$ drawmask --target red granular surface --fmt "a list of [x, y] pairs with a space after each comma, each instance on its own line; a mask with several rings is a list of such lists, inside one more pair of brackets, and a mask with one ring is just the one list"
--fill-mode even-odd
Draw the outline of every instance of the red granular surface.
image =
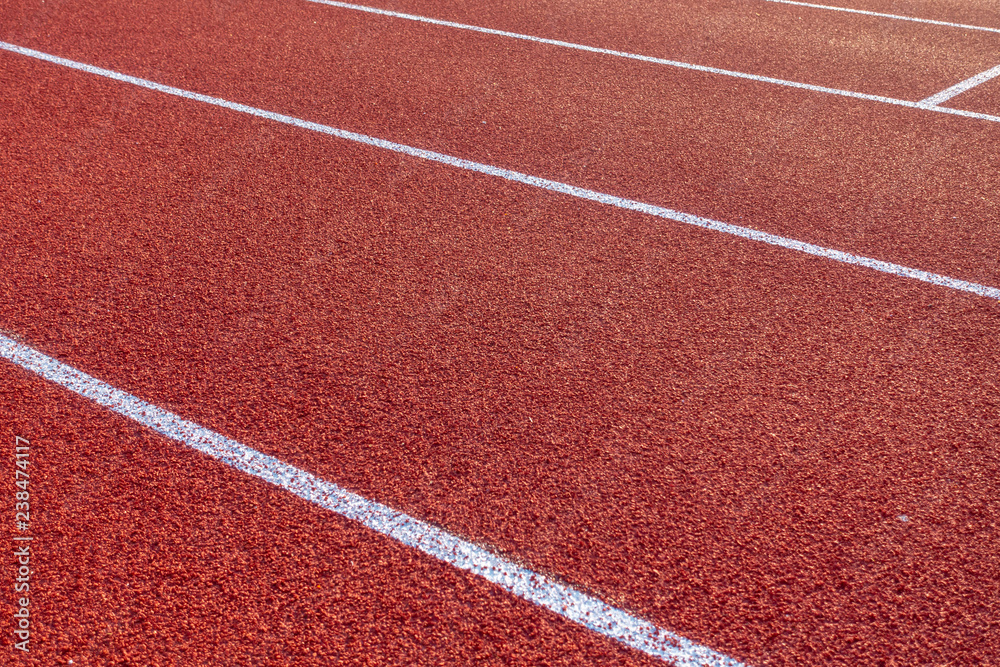
[[[10, 595], [4, 594], [5, 664], [106, 666], [113, 665], [434, 665], [485, 664], [500, 665], [661, 664], [499, 590], [489, 584], [163, 438], [4, 362], [0, 363], [0, 438], [4, 439], [4, 477], [12, 480], [14, 435], [30, 439], [32, 523], [31, 631], [29, 655], [9, 649]], [[5, 592], [13, 589], [11, 557], [5, 554], [0, 581]], [[4, 543], [11, 544], [10, 521], [3, 521]]]
[[[593, 0], [570, 3], [504, 2], [441, 0], [430, 2], [405, 1], [358, 3], [416, 15], [801, 82], [916, 101], [992, 66], [1000, 35], [758, 1], [721, 0], [614, 3]], [[329, 64], [329, 53], [350, 49], [361, 69], [377, 62], [362, 55], [365, 47], [375, 46], [385, 34], [422, 34], [397, 52], [405, 60], [418, 41], [436, 51], [446, 50], [475, 62], [481, 57], [454, 28], [414, 27], [410, 22], [300, 1], [263, 0], [251, 3], [215, 2], [180, 3], [171, 7], [145, 0], [102, 2], [79, 0], [50, 8], [36, 0], [17, 0], [6, 21], [14, 32], [87, 53], [95, 42], [117, 47], [108, 54], [128, 50], [136, 40], [157, 61], [171, 53], [189, 58], [197, 48], [211, 51], [225, 41], [250, 50], [280, 71], [284, 58], [316, 58]], [[507, 38], [487, 37], [498, 46], [486, 50], [508, 56]], [[146, 40], [157, 34], [170, 40], [170, 45], [159, 49]], [[63, 41], [72, 36], [85, 37], [86, 44]], [[243, 68], [252, 66], [247, 60], [229, 63]], [[317, 61], [305, 70], [316, 72]]]
[[[60, 5], [59, 12], [38, 11], [4, 31], [5, 39], [158, 81], [369, 134], [755, 228], [838, 249], [989, 285], [1000, 284], [999, 178], [994, 147], [1000, 143], [1000, 124], [695, 72], [341, 10], [322, 5], [265, 0], [236, 6], [201, 3], [165, 7], [124, 1]], [[913, 99], [921, 99], [995, 64], [991, 59], [922, 89]], [[937, 42], [948, 50], [963, 33], [948, 29]], [[992, 47], [961, 54], [974, 61], [995, 51]], [[118, 91], [158, 105], [146, 92]], [[46, 65], [32, 76], [49, 78], [55, 67]], [[905, 33], [908, 23], [892, 23]]]
[[[557, 195], [168, 97], [4, 54], [0, 329], [128, 392], [389, 505], [488, 545], [752, 665], [995, 664], [1000, 645], [997, 507], [998, 345], [995, 301]], [[87, 641], [114, 660], [208, 661], [210, 654], [287, 663], [266, 637], [285, 638], [295, 656], [342, 650], [343, 660], [466, 664], [482, 649], [497, 662], [570, 663], [625, 659], [626, 652], [432, 561], [149, 434], [0, 363], [11, 390], [1, 414], [16, 414], [34, 439], [64, 448], [40, 464], [47, 540], [66, 540], [40, 561], [61, 564], [66, 645]], [[731, 128], [737, 109], [774, 107], [776, 98], [751, 103], [726, 93], [726, 112], [702, 99], [714, 90], [709, 78], [692, 88], [679, 123], [706, 122], [696, 152], [690, 134], [648, 135], [653, 148], [671, 151], [656, 172], [625, 160], [627, 142], [584, 160], [595, 134], [584, 135], [578, 147], [522, 95], [508, 104], [522, 124], [478, 135], [467, 121], [476, 114], [446, 98], [425, 107], [437, 123], [411, 124], [410, 97], [367, 117], [283, 82], [190, 71], [240, 99], [334, 123], [340, 113], [394, 137], [421, 132], [427, 146], [642, 198], [677, 198], [676, 207], [736, 221], [742, 210], [773, 225], [996, 285], [993, 125], [852, 102], [821, 101], [821, 120], [790, 136], [776, 133], [789, 107], [772, 108], [758, 132]], [[334, 578], [345, 592], [332, 616], [295, 625], [281, 615], [290, 599], [305, 619], [303, 589]], [[635, 116], [601, 116], [605, 94], [584, 90], [591, 107], [574, 111], [574, 131], [601, 120], [608, 137], [631, 137]], [[197, 618], [185, 577], [218, 582]], [[293, 575], [296, 583], [283, 589], [271, 575], [287, 567], [287, 552], [308, 548]], [[127, 534], [101, 516], [101, 499], [120, 498], [115, 517], [139, 524]], [[144, 619], [98, 635], [107, 610]], [[814, 197], [841, 194], [817, 219], [804, 215]], [[903, 209], [861, 217], [868, 196]], [[815, 187], [780, 178], [786, 157]], [[363, 544], [364, 564], [347, 567], [344, 544]], [[770, 145], [769, 159], [741, 161], [739, 149]], [[850, 143], [882, 142], [851, 163]], [[121, 565], [111, 548], [127, 542], [136, 551]], [[103, 589], [70, 588], [87, 572]], [[114, 577], [144, 586], [133, 598]], [[95, 479], [85, 492], [58, 485]], [[106, 550], [87, 552], [88, 530]], [[260, 62], [245, 55], [216, 66]]]
[[[1000, 115], [1000, 79], [994, 78], [959, 95], [946, 102], [946, 106], [995, 115]], [[997, 57], [998, 63], [1000, 63], [1000, 57]]]
[[531, 35], [818, 85], [916, 101], [974, 73], [977, 65], [992, 66], [1000, 35], [974, 31], [947, 29], [923, 24], [760, 1], [722, 0], [611, 3], [600, 0], [580, 0], [570, 3], [541, 3], [522, 0], [500, 3], [483, 0], [437, 0], [431, 3], [421, 0], [398, 0], [394, 2], [358, 3], [406, 13]]
[[[863, 0], [851, 2], [844, 0], [824, 0], [813, 4], [843, 7], [941, 21], [1000, 29], [1000, 7], [990, 0], [922, 0], [918, 2], [901, 2], [897, 0]], [[825, 11], [817, 8], [816, 12]]]

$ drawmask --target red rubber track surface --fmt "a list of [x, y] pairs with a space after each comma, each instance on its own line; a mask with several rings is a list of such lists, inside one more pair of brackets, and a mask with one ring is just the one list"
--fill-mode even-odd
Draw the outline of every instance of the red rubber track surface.
[[[597, 0], [550, 2], [503, 2], [447, 0], [398, 0], [394, 2], [356, 3], [380, 8], [548, 38], [837, 88], [917, 101], [955, 82], [991, 66], [990, 54], [997, 51], [1000, 35], [961, 31], [942, 39], [941, 28], [759, 1], [729, 0], [607, 3]], [[326, 11], [344, 11], [328, 7]]]
[[[948, 102], [948, 106], [986, 113], [995, 114], [1000, 113], [1000, 79], [995, 78], [955, 97]], [[1000, 63], [1000, 52], [997, 56], [998, 65]]]
[[[2, 196], [18, 225], [4, 225], [4, 326], [33, 345], [122, 389], [366, 495], [486, 544], [751, 664], [988, 664], [999, 648], [997, 535], [998, 305], [992, 301], [442, 167], [5, 54], [6, 117]], [[274, 500], [295, 509], [309, 539], [352, 528], [294, 501]], [[994, 126], [928, 116], [934, 130], [985, 141]], [[888, 134], [928, 131], [886, 119], [883, 108], [857, 104], [849, 110]], [[96, 449], [125, 446], [115, 424], [92, 423]], [[185, 534], [153, 524], [138, 531], [137, 543], [184, 540]], [[163, 495], [166, 519], [178, 520], [194, 503]], [[184, 486], [230, 476], [207, 463]], [[952, 170], [951, 183], [975, 190], [978, 172]], [[78, 453], [44, 465], [53, 472], [85, 464]], [[356, 532], [389, 556], [425, 561]], [[983, 271], [984, 257], [959, 247], [957, 256]], [[497, 625], [530, 628], [535, 621], [500, 615]], [[72, 506], [87, 524], [98, 521], [96, 506]], [[229, 545], [259, 539], [241, 529], [226, 533]], [[613, 661], [618, 650], [591, 639], [592, 650]], [[920, 255], [936, 267], [953, 246]], [[236, 479], [223, 488], [271, 493]], [[560, 657], [562, 633], [539, 661]], [[163, 456], [197, 458], [154, 442]], [[220, 593], [211, 600], [225, 610], [238, 608]], [[165, 635], [178, 642], [172, 619], [163, 619]], [[711, 157], [728, 160], [724, 141]]]
[[[856, 91], [918, 100], [991, 66], [1000, 35], [967, 31], [949, 31], [948, 40], [941, 40], [941, 27], [844, 14], [766, 2], [740, 3], [718, 0], [706, 3], [634, 3], [625, 10], [599, 3], [565, 3], [555, 6], [538, 3], [436, 2], [398, 2], [384, 8], [544, 37]], [[317, 17], [324, 23], [369, 24], [374, 31], [395, 30], [402, 19], [388, 18], [375, 19], [369, 14], [294, 0], [251, 5], [244, 3], [207, 3], [164, 11], [147, 2], [118, 2], [109, 6], [86, 2], [64, 3], [53, 9], [35, 0], [21, 0], [8, 8], [4, 23], [15, 27], [8, 39], [29, 39], [62, 51], [80, 46], [82, 58], [94, 42], [122, 47], [108, 50], [115, 56], [138, 44], [157, 56], [179, 49], [188, 64], [191, 51], [219, 49], [221, 42], [248, 43], [241, 35], [251, 25], [257, 34], [250, 44], [267, 37], [286, 47], [290, 38], [307, 45], [299, 54], [312, 54], [319, 42], [327, 48], [345, 43], [335, 34], [324, 37], [322, 29], [313, 29], [295, 38], [281, 33], [309, 26]], [[418, 29], [437, 36], [454, 35], [454, 29], [423, 26]], [[149, 44], [157, 37], [166, 44]]]
[[[826, 246], [988, 285], [1000, 285], [999, 225], [1000, 158], [993, 148], [1000, 143], [1000, 124], [647, 64], [341, 10], [310, 3], [262, 2], [213, 14], [212, 4], [184, 5], [184, 12], [133, 3], [100, 3], [29, 39], [27, 27], [21, 30], [27, 45], [158, 81], [377, 136], [755, 228]], [[155, 24], [150, 29], [136, 28], [135, 15]]]
[[[17, 435], [30, 438], [34, 542], [31, 588], [33, 630], [31, 654], [3, 664], [108, 666], [113, 665], [298, 665], [621, 664], [650, 666], [662, 663], [628, 652], [619, 645], [519, 599], [501, 593], [491, 585], [158, 436], [6, 363], [0, 366], [0, 413], [5, 417], [0, 436], [8, 443]], [[5, 591], [13, 590], [12, 567], [4, 567], [0, 579]], [[4, 522], [4, 539], [10, 545], [8, 522]]]
[[1000, 7], [991, 0], [854, 0], [850, 2], [843, 0], [820, 0], [812, 4], [843, 7], [854, 9], [884, 13], [977, 26], [1000, 28]]

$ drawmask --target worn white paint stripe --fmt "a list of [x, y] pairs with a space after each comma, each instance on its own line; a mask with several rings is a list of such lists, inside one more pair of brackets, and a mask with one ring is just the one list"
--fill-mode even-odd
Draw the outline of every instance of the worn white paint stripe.
[[765, 83], [876, 102], [958, 115], [1000, 123], [1000, 117], [934, 106], [912, 101], [814, 85], [747, 73], [665, 59], [584, 45], [574, 43], [470, 25], [331, 0], [307, 0], [314, 3], [448, 27], [523, 40], [635, 60], [684, 69], [750, 80]]
[[953, 86], [923, 100], [920, 105], [935, 106], [945, 102], [956, 96], [992, 79], [1000, 75], [1000, 65], [974, 76]]
[[958, 28], [971, 30], [1000, 33], [1000, 29], [988, 27], [955, 23], [937, 20], [876, 12], [843, 7], [802, 2], [791, 0], [763, 0], [769, 2], [851, 13], [884, 18]]
[[0, 355], [19, 366], [167, 437], [189, 446], [242, 472], [264, 480], [306, 500], [458, 568], [478, 575], [507, 591], [598, 633], [655, 657], [672, 661], [682, 667], [742, 667], [741, 663], [547, 577], [527, 569], [443, 530], [359, 495], [144, 401], [0, 334]]
[[658, 206], [595, 191], [510, 170], [368, 136], [165, 85], [12, 45], [0, 41], [0, 48], [68, 67], [172, 95], [201, 102], [352, 141], [452, 166], [458, 168], [481, 173], [572, 196], [725, 233], [841, 262], [993, 298], [1000, 298], [1000, 289], [827, 248]]

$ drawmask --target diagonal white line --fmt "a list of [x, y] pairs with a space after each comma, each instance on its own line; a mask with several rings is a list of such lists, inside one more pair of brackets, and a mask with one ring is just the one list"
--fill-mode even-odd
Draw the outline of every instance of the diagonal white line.
[[0, 48], [37, 59], [175, 96], [189, 99], [352, 141], [493, 176], [543, 189], [712, 230], [833, 260], [1000, 300], [1000, 289], [820, 246], [663, 207], [624, 198], [502, 168], [389, 141], [181, 89], [6, 43], [0, 41]]
[[927, 98], [919, 103], [922, 105], [936, 106], [954, 97], [994, 78], [1000, 75], [1000, 65], [985, 71]]
[[735, 71], [601, 48], [534, 36], [431, 18], [331, 0], [307, 0], [316, 3], [346, 9], [488, 34], [629, 59], [678, 68], [738, 78], [839, 96], [958, 115], [996, 122], [1000, 122], [1000, 117], [928, 105], [922, 103], [821, 86]]
[[801, 6], [813, 8], [859, 14], [869, 16], [885, 18], [943, 26], [972, 30], [1000, 33], [1000, 29], [995, 28], [971, 25], [907, 16], [876, 12], [843, 7], [809, 3], [790, 0], [763, 0], [769, 2]]
[[246, 474], [259, 478], [306, 500], [458, 568], [480, 576], [507, 591], [598, 633], [652, 656], [673, 662], [680, 667], [744, 667], [741, 663], [547, 577], [527, 569], [443, 530], [359, 495], [144, 401], [0, 334], [0, 356], [23, 368], [167, 437], [186, 445]]

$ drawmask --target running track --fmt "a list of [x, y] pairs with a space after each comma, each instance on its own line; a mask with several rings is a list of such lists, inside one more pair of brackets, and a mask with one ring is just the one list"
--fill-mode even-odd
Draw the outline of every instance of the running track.
[[[145, 0], [11, 0], [0, 11], [2, 261], [0, 316], [0, 427], [11, 484], [15, 435], [32, 441], [32, 652], [13, 650], [13, 596], [4, 595], [5, 660], [36, 665], [665, 664], [635, 635], [601, 626], [615, 612], [649, 628], [679, 665], [990, 665], [1000, 663], [1000, 566], [996, 554], [1000, 378], [1000, 76], [923, 107], [918, 104], [1000, 65], [1000, 11], [990, 2], [856, 0], [850, 12], [766, 0], [605, 3], [394, 2], [377, 7], [438, 23], [303, 0], [152, 2]], [[515, 570], [571, 596], [551, 605], [501, 580]], [[601, 627], [587, 629], [564, 604], [592, 600]], [[361, 516], [328, 499], [341, 492], [359, 494]], [[400, 531], [377, 519], [381, 506], [403, 513]], [[434, 553], [427, 534], [467, 545]], [[480, 548], [485, 570], [453, 561]], [[11, 592], [15, 566], [9, 556], [0, 583]], [[4, 522], [5, 553], [17, 532]]]

